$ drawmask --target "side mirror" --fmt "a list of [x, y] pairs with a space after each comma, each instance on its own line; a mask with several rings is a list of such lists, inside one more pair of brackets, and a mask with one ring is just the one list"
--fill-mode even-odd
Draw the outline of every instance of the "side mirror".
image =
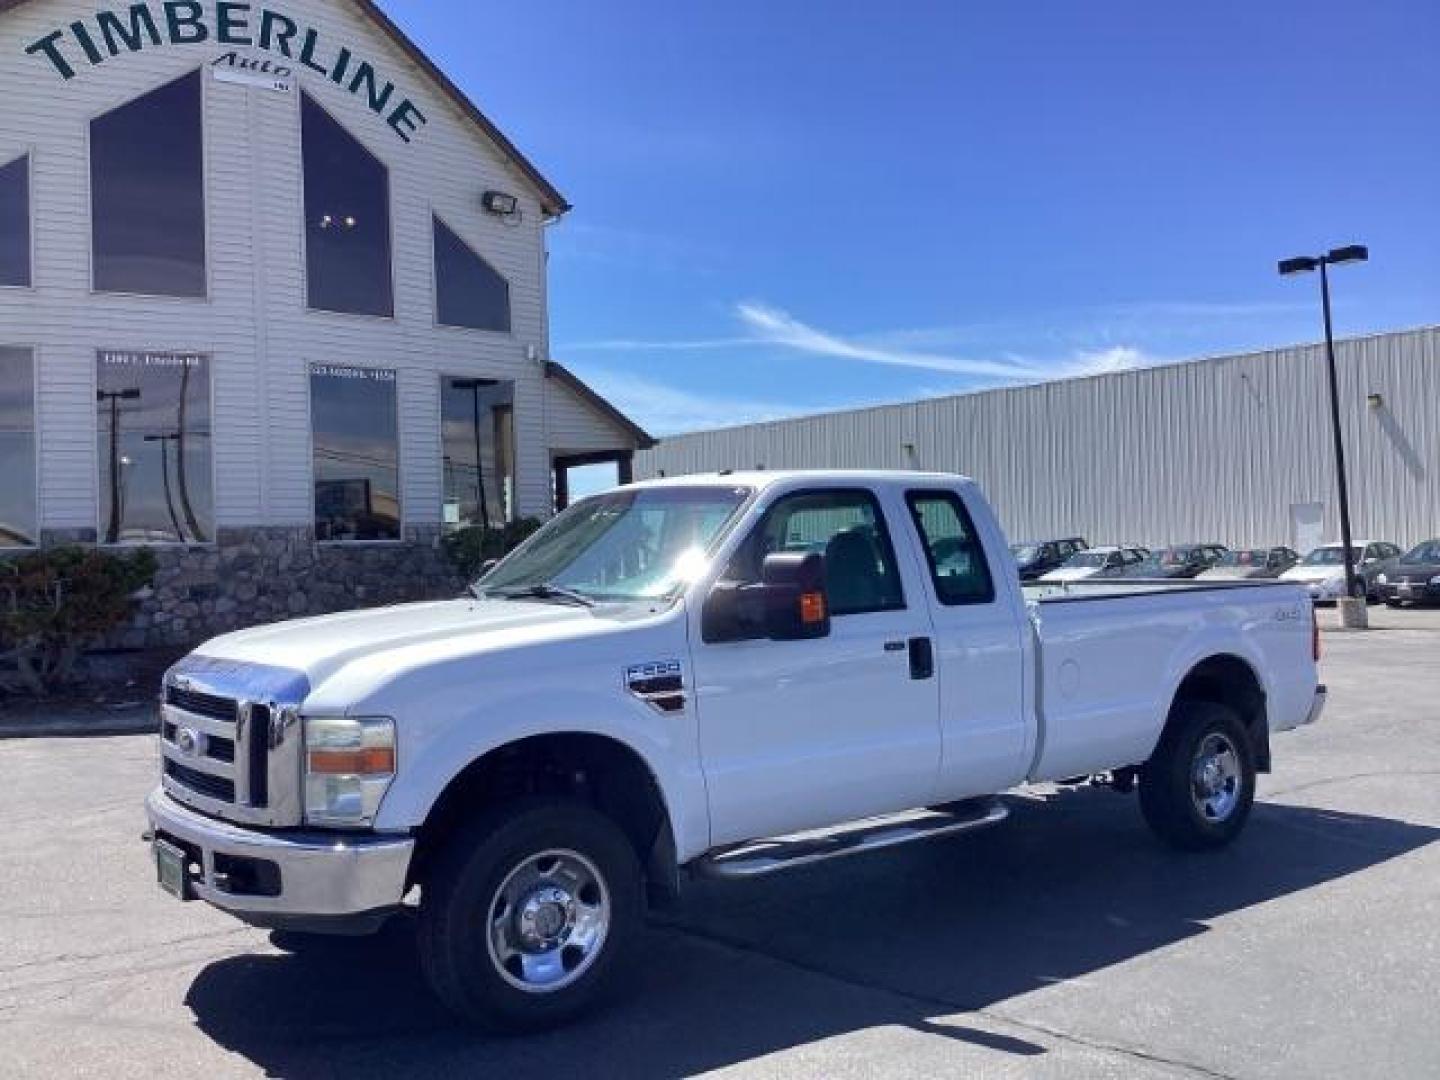
[[746, 584], [720, 582], [712, 589], [702, 614], [702, 638], [707, 643], [721, 643], [762, 638], [780, 641], [820, 638], [830, 634], [829, 602], [825, 587], [825, 559], [820, 553], [775, 553], [764, 558], [760, 583]]

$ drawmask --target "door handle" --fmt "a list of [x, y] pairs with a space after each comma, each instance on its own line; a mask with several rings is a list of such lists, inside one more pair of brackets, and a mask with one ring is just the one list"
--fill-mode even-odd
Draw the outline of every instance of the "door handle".
[[885, 652], [892, 653], [905, 651], [907, 647], [906, 642], [899, 640], [885, 642], [883, 647]]
[[913, 680], [927, 680], [933, 677], [935, 671], [933, 643], [929, 637], [915, 637], [908, 640], [908, 645], [910, 676]]

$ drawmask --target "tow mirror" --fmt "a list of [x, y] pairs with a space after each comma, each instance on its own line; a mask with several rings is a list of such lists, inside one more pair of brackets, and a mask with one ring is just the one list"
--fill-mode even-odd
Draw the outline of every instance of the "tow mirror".
[[759, 583], [720, 582], [711, 591], [702, 614], [702, 637], [708, 644], [767, 638], [778, 641], [820, 638], [830, 634], [829, 602], [825, 587], [825, 559], [820, 553], [777, 553], [765, 557]]
[[775, 553], [766, 557], [762, 566], [762, 587], [765, 593], [767, 635], [773, 640], [800, 640], [826, 637], [830, 632], [830, 614], [825, 582], [826, 573], [824, 556], [815, 552], [803, 553]]

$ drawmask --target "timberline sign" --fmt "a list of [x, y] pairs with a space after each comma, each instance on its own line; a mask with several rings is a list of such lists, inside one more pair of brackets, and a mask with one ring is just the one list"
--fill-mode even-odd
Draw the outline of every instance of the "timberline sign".
[[[211, 15], [198, 0], [132, 4], [69, 23], [26, 46], [24, 52], [43, 62], [65, 82], [76, 77], [79, 65], [98, 66], [111, 57], [166, 45], [208, 45], [268, 52], [288, 69], [304, 68], [326, 78], [363, 100], [407, 144], [428, 120], [410, 98], [399, 95], [393, 82], [383, 78], [372, 64], [344, 46], [332, 44], [318, 30], [276, 10], [244, 2], [217, 2]], [[217, 74], [227, 64], [235, 75], [248, 74], [269, 87], [277, 68], [262, 72], [259, 63], [236, 54], [224, 54], [216, 64]]]

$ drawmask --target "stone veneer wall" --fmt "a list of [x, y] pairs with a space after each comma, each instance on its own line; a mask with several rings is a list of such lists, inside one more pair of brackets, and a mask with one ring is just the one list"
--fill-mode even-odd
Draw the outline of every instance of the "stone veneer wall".
[[[151, 589], [141, 598], [129, 623], [114, 633], [106, 644], [116, 648], [188, 647], [228, 631], [305, 616], [412, 601], [460, 596], [465, 584], [443, 553], [439, 526], [409, 526], [401, 543], [316, 544], [311, 527], [221, 528], [216, 545], [154, 548], [158, 569]], [[83, 531], [47, 532], [41, 540], [45, 546], [95, 543], [95, 533]]]

